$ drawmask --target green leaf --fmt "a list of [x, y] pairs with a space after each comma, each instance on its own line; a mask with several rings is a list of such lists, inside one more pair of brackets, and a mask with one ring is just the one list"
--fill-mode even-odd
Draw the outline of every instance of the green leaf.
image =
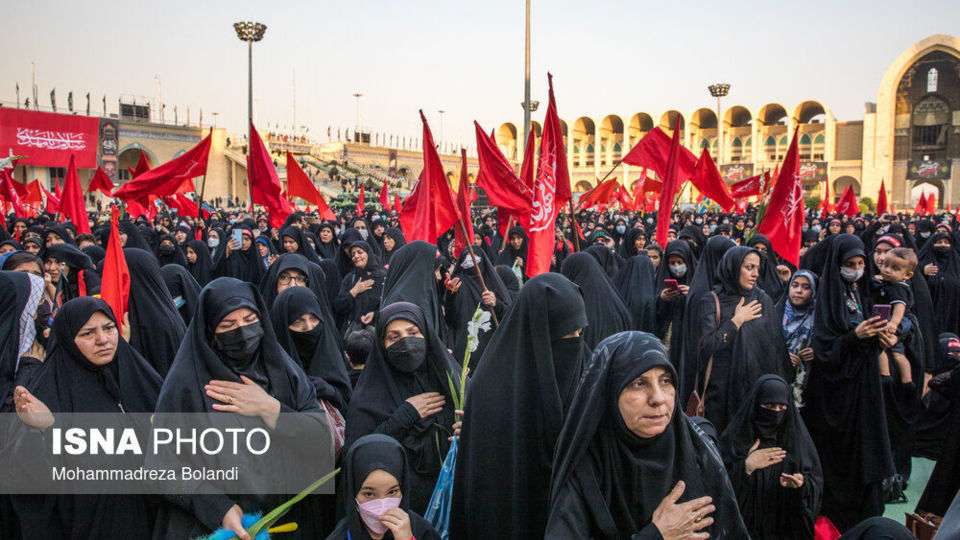
[[299, 493], [267, 514], [245, 531], [252, 537], [250, 538], [255, 538], [257, 534], [269, 528], [292, 508], [293, 504], [294, 505], [328, 481], [341, 471], [339, 467], [308, 486]]

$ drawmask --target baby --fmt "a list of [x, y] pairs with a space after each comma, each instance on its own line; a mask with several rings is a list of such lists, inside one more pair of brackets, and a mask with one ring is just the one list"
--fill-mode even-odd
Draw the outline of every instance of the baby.
[[877, 299], [879, 304], [888, 304], [892, 306], [892, 312], [885, 331], [898, 337], [898, 344], [880, 353], [880, 368], [882, 376], [891, 376], [888, 354], [893, 358], [900, 376], [901, 383], [907, 384], [912, 382], [911, 366], [906, 356], [903, 341], [913, 327], [910, 318], [905, 318], [907, 311], [913, 307], [914, 299], [910, 282], [918, 262], [915, 252], [908, 248], [896, 248], [887, 253], [882, 263], [881, 274], [882, 282]]

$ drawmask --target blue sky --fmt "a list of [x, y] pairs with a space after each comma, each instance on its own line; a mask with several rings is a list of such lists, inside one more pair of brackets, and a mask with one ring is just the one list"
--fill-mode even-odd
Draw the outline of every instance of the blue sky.
[[[244, 130], [247, 95], [246, 47], [235, 36], [231, 23], [249, 19], [268, 24], [265, 40], [254, 46], [254, 86], [259, 124], [292, 124], [292, 82], [296, 71], [297, 121], [325, 140], [327, 126], [353, 127], [355, 115], [353, 92], [361, 92], [362, 123], [375, 131], [420, 137], [417, 108], [423, 108], [439, 138], [439, 110], [444, 109], [444, 139], [472, 143], [474, 118], [489, 129], [506, 120], [522, 123], [524, 0], [451, 0], [247, 1], [75, 2], [34, 0], [6, 6], [8, 16], [0, 40], [0, 101], [13, 101], [17, 81], [23, 99], [30, 90], [30, 61], [36, 61], [42, 106], [49, 104], [49, 90], [55, 86], [62, 107], [71, 88], [80, 109], [89, 90], [97, 111], [103, 94], [112, 105], [120, 94], [155, 98], [159, 74], [168, 116], [177, 104], [182, 120], [189, 105], [193, 121], [200, 110], [219, 113], [218, 125]], [[908, 46], [934, 33], [960, 33], [960, 13], [955, 0], [926, 0], [912, 13], [901, 1], [679, 2], [533, 0], [532, 47], [533, 98], [546, 103], [546, 71], [554, 73], [560, 116], [570, 120], [585, 114], [597, 119], [612, 112], [627, 116], [642, 111], [657, 116], [670, 107], [686, 111], [714, 104], [705, 87], [718, 80], [733, 84], [725, 105], [743, 104], [753, 108], [775, 99], [790, 107], [807, 98], [822, 99], [840, 121], [861, 119], [864, 101], [875, 101], [880, 80], [890, 63]], [[533, 117], [542, 121], [544, 106]]]

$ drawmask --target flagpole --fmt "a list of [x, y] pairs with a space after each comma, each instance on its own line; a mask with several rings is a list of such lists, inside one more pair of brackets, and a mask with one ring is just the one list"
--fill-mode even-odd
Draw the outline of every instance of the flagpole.
[[509, 217], [507, 225], [508, 233], [508, 237], [501, 239], [501, 247], [498, 252], [498, 255], [504, 251], [507, 241], [509, 237], [509, 231], [512, 225], [515, 217], [511, 214]]
[[571, 224], [570, 222], [571, 231], [574, 241], [574, 245], [576, 253], [582, 250], [581, 249], [579, 238], [576, 227], [573, 200], [572, 195], [569, 201], [570, 212]]
[[598, 181], [598, 185], [606, 180], [616, 169], [616, 168], [620, 166], [622, 162], [618, 159], [614, 164], [612, 168], [608, 171], [602, 179]]
[[[204, 197], [205, 187], [206, 171], [205, 167], [201, 187], [200, 195], [198, 203], [198, 220], [202, 220], [202, 206]], [[212, 133], [213, 129], [211, 126], [210, 131], [208, 136], [212, 138]], [[248, 186], [249, 184], [249, 177], [248, 179]]]
[[[467, 247], [470, 258], [471, 257], [476, 274], [479, 279], [483, 292], [489, 292], [486, 285], [478, 264], [477, 263], [477, 258], [472, 248], [472, 238], [468, 238], [463, 216], [458, 215], [458, 222], [461, 232], [466, 240]], [[490, 313], [494, 327], [498, 327], [498, 319], [495, 313], [495, 309], [491, 306]]]

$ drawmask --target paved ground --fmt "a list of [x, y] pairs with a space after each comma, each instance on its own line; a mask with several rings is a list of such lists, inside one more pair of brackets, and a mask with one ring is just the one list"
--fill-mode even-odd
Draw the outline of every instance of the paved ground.
[[911, 476], [906, 493], [908, 502], [901, 504], [886, 504], [884, 516], [892, 519], [900, 523], [905, 523], [905, 513], [913, 511], [921, 495], [934, 468], [935, 462], [927, 459], [914, 457], [912, 461], [912, 469]]

